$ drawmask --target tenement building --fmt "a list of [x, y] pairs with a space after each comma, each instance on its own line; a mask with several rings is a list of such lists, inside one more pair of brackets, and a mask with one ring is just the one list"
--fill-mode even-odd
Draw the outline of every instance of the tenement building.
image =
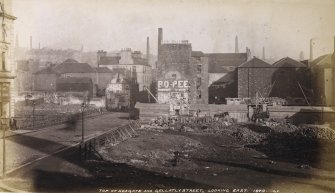
[[141, 91], [146, 89], [144, 88], [150, 88], [151, 80], [151, 67], [149, 64], [147, 59], [142, 57], [142, 53], [139, 51], [133, 51], [129, 48], [124, 48], [126, 49], [123, 49], [117, 53], [109, 56], [106, 51], [100, 50], [97, 53], [97, 60], [98, 67], [107, 67], [113, 72], [119, 71], [121, 69], [127, 70], [133, 72], [135, 72], [137, 77], [137, 82], [139, 85], [139, 90]]
[[13, 49], [12, 45], [13, 41], [13, 23], [16, 18], [12, 14], [12, 0], [0, 0], [0, 4], [1, 8], [0, 13], [1, 17], [0, 50], [1, 61], [0, 68], [0, 101], [1, 105], [0, 114], [1, 118], [9, 118], [14, 115], [14, 102], [13, 98], [14, 92], [14, 85], [13, 81], [15, 77], [15, 70], [13, 58]]

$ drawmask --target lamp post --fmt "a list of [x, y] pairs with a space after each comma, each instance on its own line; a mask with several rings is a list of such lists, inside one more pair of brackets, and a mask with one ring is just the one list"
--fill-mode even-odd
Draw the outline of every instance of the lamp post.
[[3, 163], [2, 173], [2, 177], [5, 178], [5, 168], [6, 170], [5, 165], [6, 160], [5, 156], [6, 156], [5, 148], [6, 150], [5, 145], [6, 145], [5, 142], [5, 126], [4, 128], [2, 122], [3, 122], [1, 118], [1, 124], [0, 122], [1, 126], [1, 127], [3, 134], [2, 140], [3, 142], [3, 158], [2, 163], [3, 161], [2, 165]]
[[32, 122], [32, 126], [33, 130], [35, 126], [35, 119], [34, 121], [35, 111], [35, 107], [36, 103], [33, 99], [33, 109]]
[[82, 131], [82, 144], [84, 141], [84, 111], [86, 107], [85, 103], [83, 102], [81, 106], [82, 118], [82, 129], [81, 127]]

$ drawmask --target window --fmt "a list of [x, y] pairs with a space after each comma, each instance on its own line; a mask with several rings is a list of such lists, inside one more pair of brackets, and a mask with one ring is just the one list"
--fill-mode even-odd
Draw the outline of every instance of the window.
[[197, 95], [197, 99], [201, 99], [202, 95], [201, 97], [201, 90], [197, 90], [196, 95]]
[[200, 88], [202, 79], [200, 78], [202, 77], [197, 77], [197, 84], [196, 82], [197, 89]]
[[3, 71], [6, 71], [6, 53], [4, 52], [2, 52], [1, 57], [2, 57], [1, 62], [1, 66]]
[[177, 76], [176, 75], [176, 74], [172, 74], [172, 78], [175, 78], [175, 80]]
[[136, 66], [133, 66], [132, 68], [133, 72], [136, 72]]
[[3, 118], [8, 118], [10, 116], [9, 107], [10, 103], [9, 105], [10, 93], [9, 93], [10, 88], [9, 83], [0, 83], [0, 117]]
[[202, 65], [197, 65], [197, 73], [201, 73], [202, 69]]

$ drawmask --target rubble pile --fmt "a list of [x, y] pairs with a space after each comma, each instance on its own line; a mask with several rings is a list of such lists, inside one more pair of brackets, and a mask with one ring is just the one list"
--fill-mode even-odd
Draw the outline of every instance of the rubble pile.
[[159, 117], [147, 123], [141, 125], [141, 129], [149, 130], [162, 131], [168, 129], [183, 132], [198, 132], [222, 135], [228, 135], [234, 137], [239, 141], [243, 141], [249, 143], [259, 143], [274, 135], [278, 136], [279, 135], [284, 136], [305, 138], [312, 139], [322, 139], [335, 140], [335, 131], [328, 127], [324, 127], [305, 125], [297, 126], [284, 121], [270, 120], [260, 123], [236, 123], [233, 119], [229, 119], [229, 115], [219, 117], [215, 117], [211, 119], [206, 119], [206, 117], [193, 117], [185, 121], [181, 121], [181, 119], [177, 117]]
[[296, 132], [294, 131], [298, 130], [298, 127], [292, 124], [288, 123], [281, 123], [272, 121], [268, 121], [267, 123], [266, 121], [266, 126], [270, 127], [273, 131], [274, 132], [281, 133], [285, 132], [286, 133]]
[[309, 126], [302, 126], [302, 127], [293, 132], [292, 135], [296, 137], [299, 137], [311, 139], [319, 139], [334, 140], [335, 142], [335, 130], [332, 129], [328, 127]]

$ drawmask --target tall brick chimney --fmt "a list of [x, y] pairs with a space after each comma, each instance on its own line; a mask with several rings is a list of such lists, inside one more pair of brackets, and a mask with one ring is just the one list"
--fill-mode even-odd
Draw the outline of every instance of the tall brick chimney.
[[163, 29], [162, 28], [158, 28], [158, 56], [160, 52], [160, 48], [163, 38]]
[[262, 50], [262, 60], [265, 61], [265, 49], [263, 45]]
[[314, 38], [310, 39], [310, 56], [309, 60], [312, 61], [313, 59], [313, 42], [314, 44], [313, 39]]
[[238, 37], [236, 34], [235, 41], [235, 53], [239, 53], [238, 44]]
[[149, 45], [150, 47], [149, 42], [149, 37], [147, 37], [147, 41], [146, 52], [146, 58], [149, 64], [150, 54], [150, 53], [149, 48], [150, 50]]
[[32, 50], [32, 36], [30, 36], [30, 50]]

